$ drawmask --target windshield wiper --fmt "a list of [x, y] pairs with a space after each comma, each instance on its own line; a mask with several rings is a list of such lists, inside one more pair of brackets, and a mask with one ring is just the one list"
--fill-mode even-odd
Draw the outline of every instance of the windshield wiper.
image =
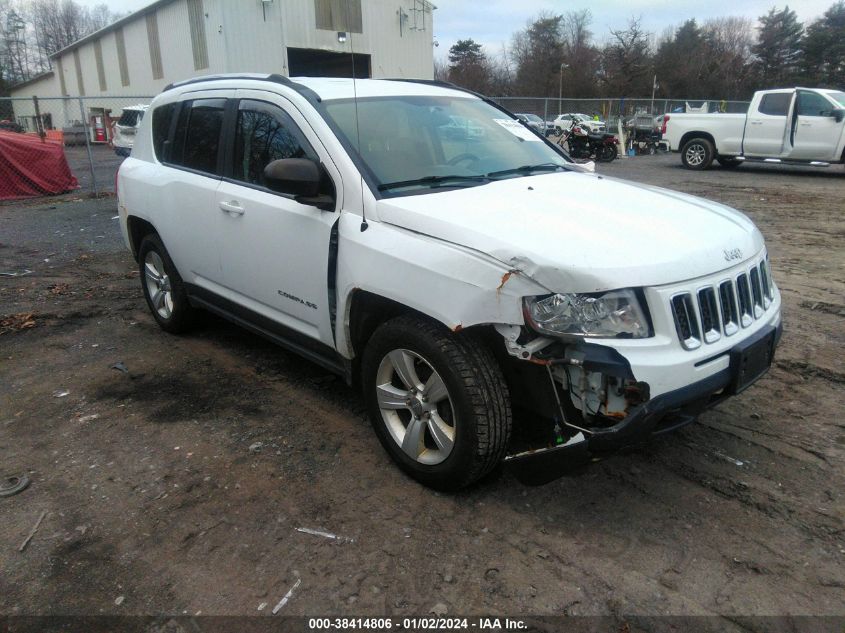
[[442, 175], [438, 176], [428, 176], [416, 179], [379, 184], [377, 188], [380, 192], [390, 189], [419, 185], [427, 185], [433, 187], [443, 183], [454, 182], [474, 182], [481, 183], [488, 182], [489, 178], [484, 175], [475, 175], [471, 176], [461, 175]]
[[487, 177], [494, 178], [501, 176], [516, 174], [529, 174], [540, 171], [555, 171], [559, 169], [565, 169], [565, 167], [557, 163], [548, 162], [534, 165], [525, 165], [515, 168], [491, 172], [487, 174]]

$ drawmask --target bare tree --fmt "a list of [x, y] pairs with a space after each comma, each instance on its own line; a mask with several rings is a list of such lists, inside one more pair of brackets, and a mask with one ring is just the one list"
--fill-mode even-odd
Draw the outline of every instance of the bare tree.
[[588, 8], [580, 11], [572, 11], [563, 16], [562, 27], [562, 34], [565, 63], [567, 67], [564, 72], [567, 84], [567, 93], [584, 97], [596, 96], [598, 89], [597, 76], [599, 65], [599, 51], [592, 43], [592, 33], [589, 28], [592, 21], [592, 16]]
[[653, 66], [649, 42], [650, 34], [642, 28], [640, 18], [631, 18], [626, 29], [611, 30], [612, 41], [603, 48], [602, 55], [601, 77], [607, 92], [612, 96], [644, 97], [650, 95], [652, 86], [651, 77]]
[[76, 41], [104, 27], [118, 19], [122, 15], [112, 13], [104, 3], [90, 9], [81, 5], [75, 0], [0, 0], [0, 73], [7, 84], [15, 84], [51, 68], [51, 56]]

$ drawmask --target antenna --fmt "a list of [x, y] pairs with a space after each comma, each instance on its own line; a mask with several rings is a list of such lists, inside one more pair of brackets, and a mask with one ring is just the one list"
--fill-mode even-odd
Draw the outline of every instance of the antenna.
[[[360, 129], [357, 94], [356, 72], [355, 68], [354, 49], [352, 39], [352, 30], [348, 32], [349, 38], [352, 71], [353, 97], [355, 112], [356, 140], [356, 151], [361, 155]], [[363, 174], [360, 178], [361, 200], [362, 222], [360, 226], [360, 231], [363, 232], [367, 230], [369, 225], [367, 224], [366, 216], [364, 194], [364, 187]], [[348, 29], [351, 25], [349, 19], [350, 13], [349, 0], [346, 0], [346, 25]]]

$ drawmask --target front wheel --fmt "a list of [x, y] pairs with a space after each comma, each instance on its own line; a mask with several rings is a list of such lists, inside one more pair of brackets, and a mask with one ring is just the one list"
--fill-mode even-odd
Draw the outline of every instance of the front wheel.
[[453, 334], [438, 324], [417, 316], [402, 316], [387, 322], [376, 330], [364, 351], [362, 370], [364, 393], [373, 427], [381, 443], [396, 463], [409, 475], [425, 485], [442, 490], [456, 490], [471, 484], [490, 472], [504, 457], [511, 431], [511, 415], [508, 392], [501, 370], [489, 350], [468, 333]]
[[704, 138], [693, 138], [684, 145], [681, 151], [682, 164], [687, 168], [694, 170], [704, 170], [710, 166], [715, 156], [715, 151], [712, 143], [708, 140]]

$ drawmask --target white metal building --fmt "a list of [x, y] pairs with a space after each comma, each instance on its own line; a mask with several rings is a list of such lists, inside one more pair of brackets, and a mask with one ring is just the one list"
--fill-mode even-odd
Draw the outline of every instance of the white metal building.
[[[158, 0], [144, 8], [72, 44], [52, 57], [53, 71], [12, 88], [12, 97], [85, 97], [86, 117], [114, 107], [114, 99], [109, 103], [91, 97], [151, 96], [160, 93], [168, 83], [196, 76], [224, 72], [264, 72], [295, 76], [353, 76], [362, 77], [433, 78], [433, 14], [436, 7], [428, 0]], [[69, 111], [79, 111], [78, 104], [64, 106], [65, 114], [58, 113], [54, 103], [45, 100], [42, 110], [50, 110], [57, 128], [73, 118]], [[15, 102], [15, 115], [23, 119], [35, 114], [29, 102]]]

